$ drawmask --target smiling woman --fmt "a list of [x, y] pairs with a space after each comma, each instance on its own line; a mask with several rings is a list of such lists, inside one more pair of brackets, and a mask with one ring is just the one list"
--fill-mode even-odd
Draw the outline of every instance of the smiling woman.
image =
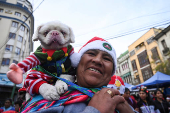
[[[72, 62], [77, 69], [76, 75], [77, 77], [77, 85], [73, 83], [71, 83], [67, 91], [62, 95], [61, 94], [60, 100], [50, 102], [44, 99], [40, 96], [33, 97], [33, 99], [29, 101], [28, 102], [22, 110], [23, 113], [28, 112], [45, 113], [49, 112], [66, 113], [73, 113], [71, 112], [78, 113], [113, 113], [117, 112], [117, 110], [121, 113], [134, 113], [128, 104], [120, 94], [118, 90], [113, 89], [109, 88], [106, 88], [106, 86], [109, 82], [110, 81], [112, 76], [115, 72], [116, 64], [116, 56], [114, 48], [106, 41], [102, 38], [94, 37], [94, 38], [90, 40], [80, 49], [79, 53], [75, 53], [70, 56], [74, 56], [70, 60], [75, 62]], [[91, 97], [88, 93], [92, 94], [92, 96]]]

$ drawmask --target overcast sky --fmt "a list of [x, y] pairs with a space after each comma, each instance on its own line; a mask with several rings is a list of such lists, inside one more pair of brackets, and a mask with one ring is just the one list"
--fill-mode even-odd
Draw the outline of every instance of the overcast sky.
[[[128, 46], [138, 39], [152, 27], [158, 26], [159, 27], [165, 27], [169, 25], [164, 23], [170, 22], [170, 0], [44, 0], [44, 3], [43, 0], [29, 0], [33, 5], [35, 12], [33, 13], [35, 21], [35, 30], [39, 24], [44, 23], [51, 21], [58, 20], [70, 26], [73, 30], [75, 37], [76, 42], [72, 44], [77, 53], [78, 49], [90, 39], [96, 36], [106, 39], [111, 43], [116, 50], [117, 58], [122, 53], [128, 50]], [[34, 51], [41, 44], [38, 42], [34, 42]], [[42, 3], [37, 9], [37, 6], [42, 2]], [[133, 32], [137, 33], [129, 34]], [[118, 38], [110, 39], [114, 37]], [[160, 25], [164, 24], [166, 25]]]

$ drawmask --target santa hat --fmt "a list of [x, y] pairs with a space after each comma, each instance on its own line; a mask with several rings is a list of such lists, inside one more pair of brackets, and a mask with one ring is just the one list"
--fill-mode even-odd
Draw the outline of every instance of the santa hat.
[[113, 75], [115, 76], [112, 76], [111, 80], [107, 86], [107, 87], [119, 90], [120, 94], [124, 94], [125, 90], [125, 86], [123, 81], [121, 77], [119, 76]]
[[83, 54], [87, 51], [91, 49], [98, 49], [104, 51], [108, 53], [112, 56], [114, 62], [114, 66], [113, 75], [114, 75], [116, 68], [117, 63], [116, 54], [115, 50], [110, 43], [103, 39], [98, 37], [95, 37], [93, 38], [87, 42], [84, 46], [82, 46], [78, 53], [73, 53], [70, 57], [71, 62], [73, 67], [77, 67], [80, 60]]
[[21, 88], [17, 91], [19, 92], [23, 91], [24, 93], [26, 90], [26, 88], [22, 87], [24, 88]]

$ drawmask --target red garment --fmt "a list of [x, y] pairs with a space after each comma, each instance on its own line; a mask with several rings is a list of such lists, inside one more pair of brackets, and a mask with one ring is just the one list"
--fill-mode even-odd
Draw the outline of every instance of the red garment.
[[135, 101], [135, 99], [133, 95], [129, 95], [131, 96], [129, 97]]
[[18, 112], [11, 110], [2, 112], [3, 113], [18, 113]]
[[0, 109], [0, 113], [4, 112], [3, 111], [3, 109]]

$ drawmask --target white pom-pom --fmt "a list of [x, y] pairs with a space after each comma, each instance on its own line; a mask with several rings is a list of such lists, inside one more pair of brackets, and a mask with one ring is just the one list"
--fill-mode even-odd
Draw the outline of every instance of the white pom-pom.
[[72, 67], [77, 67], [79, 63], [81, 57], [80, 53], [73, 53], [70, 57]]

